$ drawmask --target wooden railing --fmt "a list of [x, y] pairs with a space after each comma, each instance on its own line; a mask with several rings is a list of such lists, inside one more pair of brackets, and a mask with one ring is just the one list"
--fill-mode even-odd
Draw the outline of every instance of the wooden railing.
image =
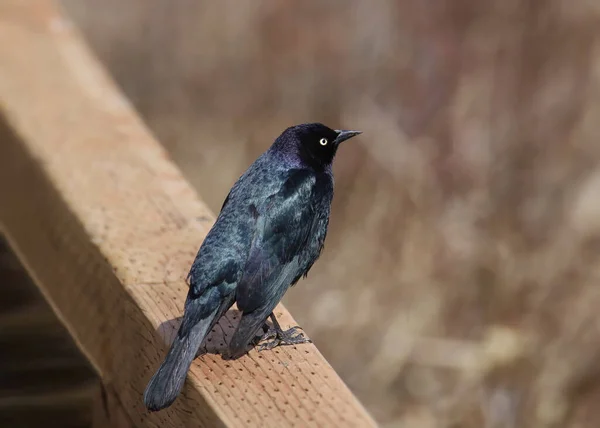
[[[224, 361], [219, 355], [209, 352], [198, 358], [192, 366], [183, 393], [172, 407], [158, 413], [148, 413], [142, 403], [142, 390], [161, 361], [177, 327], [187, 289], [184, 279], [196, 252], [214, 218], [94, 58], [79, 35], [52, 0], [3, 0], [0, 4], [0, 227], [42, 292], [103, 381], [105, 413], [98, 425], [175, 427], [256, 426], [375, 426], [374, 422], [314, 346], [281, 347], [259, 353], [254, 350], [236, 361]], [[217, 350], [226, 340], [236, 322], [235, 312], [229, 312], [209, 338], [208, 351]], [[285, 326], [296, 323], [281, 304], [276, 313]]]

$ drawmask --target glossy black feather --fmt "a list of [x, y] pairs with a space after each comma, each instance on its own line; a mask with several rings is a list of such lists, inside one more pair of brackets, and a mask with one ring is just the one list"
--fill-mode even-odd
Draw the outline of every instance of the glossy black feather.
[[[279, 295], [308, 271], [320, 254], [326, 234], [333, 186], [330, 176], [318, 181], [315, 172], [304, 169], [294, 169], [289, 172], [288, 178], [278, 192], [270, 196], [259, 210], [254, 238], [247, 261], [244, 267], [244, 273], [237, 286], [236, 298], [239, 309], [246, 313], [252, 312], [266, 301], [278, 300]], [[317, 189], [317, 182], [327, 189]], [[294, 270], [288, 269], [294, 263]]]
[[244, 353], [247, 346], [288, 289], [307, 273], [320, 255], [326, 237], [333, 191], [333, 175], [331, 166], [340, 142], [352, 136], [344, 131], [335, 131], [321, 124], [305, 124], [286, 129], [266, 152], [257, 159], [237, 181], [225, 199], [218, 217], [199, 250], [188, 275], [190, 287], [186, 301], [183, 319], [176, 338], [165, 360], [150, 382], [144, 395], [144, 402], [149, 409], [158, 410], [171, 404], [182, 388], [188, 368], [206, 335], [218, 320], [236, 300], [242, 317], [229, 345], [230, 356], [238, 356]]

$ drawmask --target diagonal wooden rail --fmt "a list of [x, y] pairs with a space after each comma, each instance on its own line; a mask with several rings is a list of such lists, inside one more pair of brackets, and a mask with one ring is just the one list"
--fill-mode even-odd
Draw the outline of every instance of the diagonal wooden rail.
[[[207, 353], [195, 360], [181, 398], [168, 410], [150, 414], [143, 408], [141, 396], [147, 381], [160, 362], [177, 326], [187, 289], [184, 279], [197, 249], [214, 218], [87, 49], [81, 38], [52, 0], [3, 0], [0, 4], [0, 227], [51, 305], [103, 381], [101, 426], [207, 427], [292, 426], [372, 426], [376, 425], [313, 344], [279, 348], [259, 353], [254, 351], [236, 361], [225, 361], [214, 353]], [[208, 352], [222, 347], [236, 320], [236, 312], [230, 312], [210, 337]], [[285, 325], [295, 323], [282, 305], [276, 312]]]

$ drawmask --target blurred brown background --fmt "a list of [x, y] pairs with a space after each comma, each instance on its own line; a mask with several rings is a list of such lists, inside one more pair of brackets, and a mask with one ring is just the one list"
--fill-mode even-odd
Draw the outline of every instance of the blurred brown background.
[[383, 426], [450, 427], [600, 427], [600, 414], [595, 408], [600, 396], [600, 259], [600, 42], [600, 2], [589, 0], [322, 1], [240, 0], [203, 1], [131, 0], [62, 0], [65, 8], [136, 108], [216, 213], [231, 184], [285, 127], [312, 120], [365, 132], [340, 150], [336, 163], [336, 194], [326, 251], [307, 278], [286, 295], [285, 303], [347, 383]]

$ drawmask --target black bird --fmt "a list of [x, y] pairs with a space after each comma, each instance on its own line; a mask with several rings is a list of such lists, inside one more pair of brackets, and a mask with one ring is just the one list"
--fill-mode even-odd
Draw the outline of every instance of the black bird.
[[334, 187], [332, 163], [340, 143], [362, 132], [357, 131], [333, 130], [320, 123], [313, 123], [290, 127], [281, 134], [267, 151], [260, 156], [236, 182], [223, 203], [219, 216], [199, 249], [188, 276], [190, 287], [185, 304], [183, 320], [176, 337], [164, 361], [149, 383], [144, 394], [144, 404], [154, 412], [172, 404], [183, 387], [187, 372], [203, 340], [219, 319], [236, 301], [242, 317], [228, 347], [227, 357], [234, 358], [241, 356], [270, 316], [274, 326], [274, 332], [268, 332], [262, 337], [275, 337], [262, 347], [269, 349], [280, 344], [302, 343], [308, 341], [300, 334], [294, 335], [294, 329], [282, 331], [272, 312], [290, 286], [306, 275], [321, 253], [327, 232]]

